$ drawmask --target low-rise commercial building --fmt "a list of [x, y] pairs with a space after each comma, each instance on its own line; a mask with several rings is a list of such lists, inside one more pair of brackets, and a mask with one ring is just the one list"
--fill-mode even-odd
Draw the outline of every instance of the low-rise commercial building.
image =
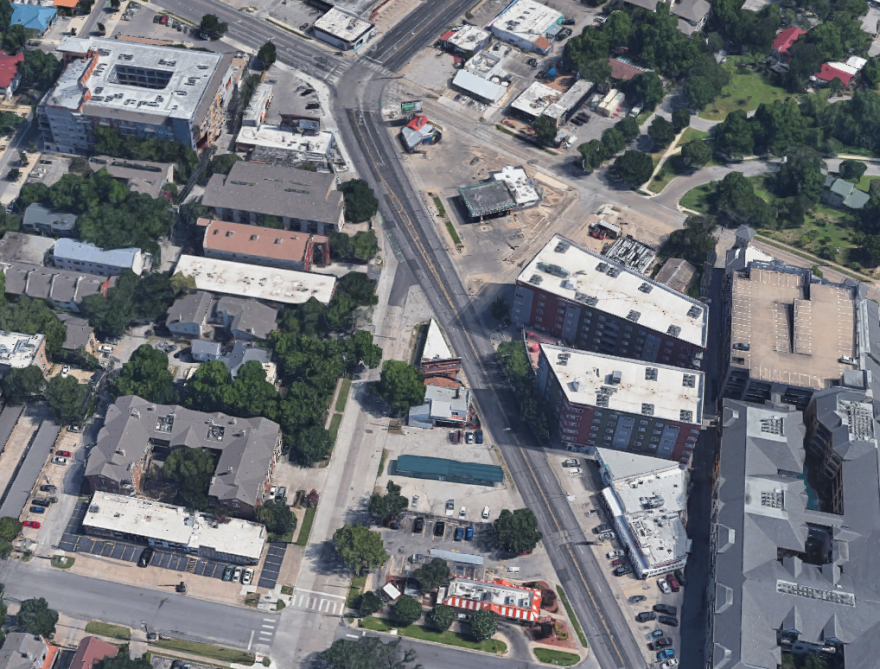
[[586, 352], [541, 343], [536, 381], [537, 394], [550, 408], [555, 420], [550, 426], [571, 451], [605, 447], [688, 463], [702, 428], [704, 385], [704, 374], [700, 372]]
[[551, 87], [541, 82], [536, 81], [529, 85], [510, 105], [511, 112], [529, 122], [533, 122], [539, 118], [549, 106], [559, 100], [563, 95], [562, 91]]
[[544, 331], [562, 339], [580, 349], [648, 362], [690, 368], [699, 368], [708, 337], [708, 310], [705, 305], [558, 235], [554, 236], [524, 269], [517, 279], [512, 315], [515, 323]]
[[59, 239], [53, 249], [53, 264], [57, 267], [71, 271], [83, 271], [93, 274], [105, 276], [112, 276], [121, 274], [125, 269], [140, 275], [151, 267], [151, 256], [136, 248], [105, 250], [91, 244], [68, 239]]
[[11, 332], [0, 331], [0, 370], [4, 375], [11, 369], [22, 369], [33, 365], [37, 367], [44, 373], [48, 372], [49, 365], [45, 348], [45, 336], [41, 334], [31, 335]]
[[109, 289], [116, 285], [117, 277], [109, 277], [48, 267], [42, 267], [21, 263], [12, 263], [0, 262], [0, 266], [5, 276], [5, 293], [15, 295], [26, 295], [31, 298], [45, 300], [56, 308], [79, 312], [79, 306], [83, 299], [91, 295], [99, 294], [106, 296]]
[[202, 338], [208, 330], [208, 322], [213, 303], [213, 297], [207, 292], [200, 290], [179, 298], [169, 307], [166, 317], [166, 325], [173, 334], [197, 338]]
[[401, 455], [396, 461], [395, 473], [407, 477], [488, 486], [495, 486], [503, 481], [503, 471], [499, 466], [475, 463], [465, 463], [451, 460], [421, 456]]
[[433, 123], [424, 115], [415, 115], [411, 121], [401, 128], [400, 136], [405, 149], [411, 152], [424, 145], [432, 145], [438, 143], [442, 138], [442, 133], [439, 127]]
[[457, 577], [452, 580], [446, 590], [446, 595], [442, 603], [466, 614], [472, 614], [479, 610], [488, 610], [500, 617], [517, 622], [535, 623], [539, 620], [542, 597], [540, 590], [516, 585], [502, 579], [488, 581], [472, 578]]
[[9, 55], [5, 53], [0, 53], [0, 93], [6, 101], [11, 100], [12, 96], [17, 89], [20, 83], [22, 75], [19, 71], [21, 63], [25, 60], [23, 52], [19, 52], [14, 55]]
[[235, 140], [237, 150], [250, 152], [248, 157], [250, 161], [290, 167], [310, 163], [328, 170], [332, 158], [335, 138], [331, 132], [304, 133], [285, 126], [260, 125], [258, 126], [243, 126]]
[[352, 50], [356, 51], [377, 34], [373, 24], [346, 10], [338, 7], [333, 7], [313, 23], [312, 30], [315, 37], [343, 51]]
[[227, 518], [221, 523], [215, 516], [199, 513], [192, 513], [185, 508], [155, 501], [101, 492], [97, 492], [93, 496], [82, 522], [83, 529], [88, 535], [136, 542], [201, 558], [237, 564], [258, 564], [267, 536], [266, 526], [236, 518]]
[[66, 237], [75, 235], [77, 217], [72, 214], [50, 209], [39, 203], [33, 203], [26, 208], [22, 221], [21, 227], [24, 232], [43, 234], [58, 237]]
[[526, 51], [538, 53], [546, 55], [550, 52], [555, 35], [559, 32], [564, 15], [560, 12], [534, 0], [513, 0], [490, 24], [492, 33], [498, 38]]
[[329, 241], [327, 237], [300, 232], [275, 229], [210, 219], [198, 219], [198, 226], [204, 227], [203, 248], [206, 257], [295, 270], [310, 271], [314, 265], [321, 267], [329, 264]]
[[420, 372], [427, 378], [442, 376], [452, 379], [456, 378], [461, 368], [461, 358], [454, 355], [436, 321], [432, 318], [429, 322], [419, 365]]
[[441, 45], [446, 49], [457, 55], [469, 58], [483, 49], [491, 43], [491, 33], [476, 26], [468, 25], [464, 25], [455, 30], [451, 30], [443, 34], [440, 39]]
[[471, 397], [469, 389], [462, 387], [450, 388], [433, 385], [427, 385], [423, 405], [411, 407], [408, 416], [408, 424], [412, 427], [430, 428], [435, 427], [464, 427], [467, 423], [469, 414]]
[[32, 30], [41, 36], [45, 34], [57, 20], [57, 10], [52, 6], [43, 6], [31, 4], [19, 3], [10, 3], [13, 11], [9, 26], [20, 25], [27, 30]]
[[216, 468], [208, 490], [209, 504], [220, 512], [225, 511], [240, 517], [253, 518], [256, 508], [268, 498], [269, 484], [275, 465], [281, 457], [282, 438], [279, 424], [264, 418], [238, 418], [219, 413], [208, 413], [193, 411], [177, 405], [159, 405], [135, 396], [123, 396], [110, 406], [95, 445], [89, 453], [84, 476], [91, 491], [128, 495], [137, 495], [142, 489], [143, 479], [155, 459], [164, 460], [168, 453], [179, 448], [196, 448], [209, 450], [215, 458]]
[[265, 340], [276, 327], [278, 310], [263, 304], [254, 299], [244, 299], [228, 296], [223, 296], [217, 302], [215, 309], [215, 320], [228, 330], [232, 338], [248, 341], [256, 339]]
[[691, 543], [686, 534], [688, 476], [687, 471], [678, 464], [652, 457], [600, 448], [596, 448], [596, 462], [604, 483], [608, 486], [602, 490], [599, 499], [612, 520], [618, 536], [625, 547], [635, 574], [640, 578], [647, 578], [685, 568]]
[[621, 105], [623, 105], [625, 98], [625, 93], [616, 89], [611, 89], [603, 98], [598, 105], [596, 111], [603, 116], [609, 117], [616, 113], [621, 111]]
[[203, 195], [202, 204], [215, 210], [217, 218], [259, 225], [265, 217], [271, 217], [282, 224], [285, 229], [298, 229], [302, 232], [322, 234], [331, 231], [341, 231], [344, 225], [342, 193], [336, 189], [336, 175], [249, 162], [238, 162], [233, 165], [228, 175], [216, 174], [211, 177]]
[[164, 184], [173, 182], [174, 163], [164, 163], [116, 158], [105, 156], [96, 156], [89, 159], [89, 166], [95, 172], [105, 169], [111, 177], [124, 184], [133, 192], [146, 194], [156, 199], [162, 194]]
[[[485, 104], [494, 104], [500, 101], [509, 90], [509, 82], [496, 75], [485, 77], [466, 67], [456, 72], [452, 82], [453, 88]], [[478, 58], [484, 54], [479, 54], [474, 58]]]
[[264, 123], [270, 105], [273, 97], [273, 85], [266, 83], [260, 83], [254, 89], [248, 104], [243, 113], [241, 124], [244, 126], [256, 127]]
[[490, 173], [490, 181], [472, 186], [460, 188], [459, 192], [472, 220], [479, 220], [533, 207], [540, 203], [542, 196], [535, 184], [534, 180], [529, 177], [524, 167], [505, 166], [501, 171]]

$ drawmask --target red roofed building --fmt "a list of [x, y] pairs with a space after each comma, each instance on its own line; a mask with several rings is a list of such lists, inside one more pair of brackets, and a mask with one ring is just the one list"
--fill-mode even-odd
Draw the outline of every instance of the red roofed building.
[[435, 144], [440, 141], [442, 134], [437, 126], [429, 122], [426, 116], [422, 115], [415, 115], [411, 121], [404, 127], [401, 130], [400, 136], [408, 152], [412, 152], [419, 146], [423, 144]]
[[786, 63], [790, 61], [790, 55], [787, 53], [790, 48], [801, 35], [806, 34], [807, 31], [797, 27], [790, 27], [779, 33], [773, 43], [771, 53]]
[[449, 584], [447, 594], [442, 603], [447, 606], [472, 613], [481, 609], [490, 610], [500, 617], [521, 622], [537, 622], [540, 615], [541, 595], [540, 590], [514, 585], [500, 578], [490, 582], [480, 579], [456, 578]]
[[70, 665], [70, 669], [94, 669], [95, 665], [106, 657], [116, 657], [120, 651], [117, 647], [98, 638], [93, 636], [89, 636], [82, 639], [78, 646], [77, 650]]
[[0, 53], [0, 93], [9, 101], [20, 83], [21, 77], [19, 70], [19, 65], [24, 61], [24, 56], [21, 52], [13, 56], [8, 55], [4, 53]]
[[814, 78], [823, 81], [830, 82], [836, 78], [840, 80], [844, 86], [848, 86], [854, 74], [835, 67], [833, 63], [824, 63], [819, 73], [813, 75]]

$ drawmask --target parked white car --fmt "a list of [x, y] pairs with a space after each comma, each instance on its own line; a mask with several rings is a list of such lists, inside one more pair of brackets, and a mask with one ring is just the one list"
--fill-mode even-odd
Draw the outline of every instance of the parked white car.
[[623, 550], [614, 550], [607, 553], [606, 556], [609, 559], [613, 559], [623, 557], [625, 554]]
[[574, 468], [568, 471], [571, 476], [577, 476], [582, 474], [583, 470], [580, 468]]
[[466, 506], [462, 506], [460, 509], [459, 516], [460, 519], [464, 519], [466, 514], [467, 508]]
[[491, 507], [488, 506], [484, 507], [481, 514], [483, 519], [488, 519], [490, 514], [490, 508]]
[[109, 353], [113, 351], [113, 350], [112, 346], [108, 345], [102, 345], [97, 348], [101, 352]]
[[249, 567], [244, 570], [241, 581], [243, 585], [249, 585], [252, 581], [254, 574], [254, 570]]
[[659, 587], [664, 594], [671, 594], [671, 588], [666, 578], [659, 578], [657, 582]]

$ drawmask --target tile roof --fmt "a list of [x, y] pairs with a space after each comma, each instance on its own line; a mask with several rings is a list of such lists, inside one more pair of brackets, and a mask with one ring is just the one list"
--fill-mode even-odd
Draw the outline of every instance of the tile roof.
[[207, 250], [246, 254], [270, 260], [305, 262], [310, 240], [320, 244], [329, 241], [326, 237], [305, 233], [209, 219], [199, 219], [198, 226], [205, 226], [203, 247]]
[[17, 75], [19, 64], [23, 62], [24, 58], [24, 54], [20, 52], [14, 55], [0, 54], [0, 88], [6, 88], [11, 84]]
[[89, 636], [82, 639], [79, 644], [76, 652], [70, 665], [70, 669], [93, 669], [96, 664], [107, 657], [116, 657], [119, 652], [119, 648], [94, 636]]

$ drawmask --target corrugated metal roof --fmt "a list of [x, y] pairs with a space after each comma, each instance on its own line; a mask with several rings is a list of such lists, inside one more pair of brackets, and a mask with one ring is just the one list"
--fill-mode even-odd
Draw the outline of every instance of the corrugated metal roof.
[[465, 463], [451, 460], [420, 456], [402, 455], [397, 458], [397, 472], [403, 474], [410, 472], [417, 474], [461, 478], [466, 478], [497, 482], [503, 482], [503, 471], [499, 466], [475, 463]]

